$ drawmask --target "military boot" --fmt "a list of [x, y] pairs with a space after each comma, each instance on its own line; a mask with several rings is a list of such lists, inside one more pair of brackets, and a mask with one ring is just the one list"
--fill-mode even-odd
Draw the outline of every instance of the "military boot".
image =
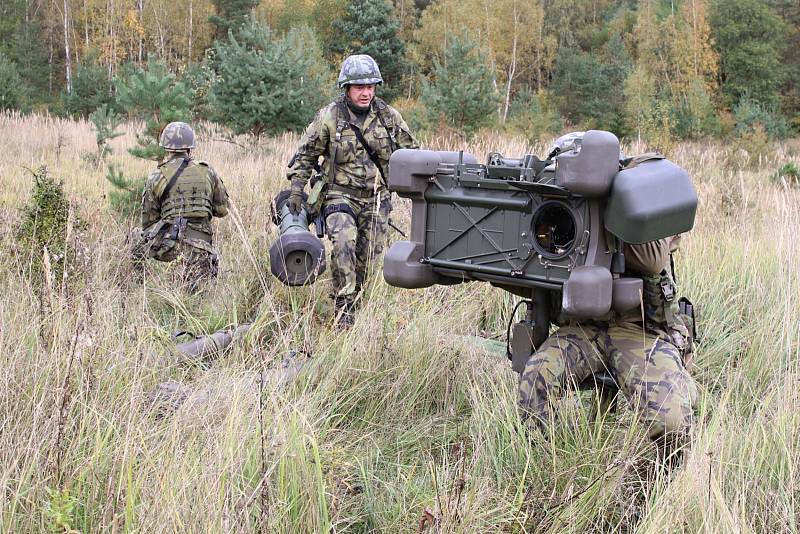
[[339, 328], [344, 329], [348, 329], [353, 326], [355, 319], [355, 308], [353, 300], [343, 297], [336, 297], [334, 302], [335, 306], [335, 312], [334, 325]]

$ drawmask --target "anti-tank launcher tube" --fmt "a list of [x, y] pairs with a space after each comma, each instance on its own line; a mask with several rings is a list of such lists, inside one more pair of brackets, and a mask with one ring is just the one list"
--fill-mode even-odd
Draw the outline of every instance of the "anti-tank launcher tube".
[[304, 193], [303, 209], [297, 214], [292, 214], [287, 204], [290, 191], [286, 190], [281, 192], [276, 196], [273, 209], [273, 222], [279, 227], [279, 237], [273, 244], [269, 251], [271, 273], [282, 282], [290, 286], [297, 286], [313, 284], [318, 276], [325, 271], [325, 248], [320, 239], [309, 231], [309, 217], [305, 202], [306, 198]]
[[207, 364], [217, 358], [235, 341], [242, 338], [250, 329], [252, 325], [249, 322], [236, 327], [220, 330], [210, 334], [198, 337], [188, 332], [179, 332], [172, 337], [177, 341], [189, 336], [189, 340], [177, 344], [175, 348], [178, 363]]

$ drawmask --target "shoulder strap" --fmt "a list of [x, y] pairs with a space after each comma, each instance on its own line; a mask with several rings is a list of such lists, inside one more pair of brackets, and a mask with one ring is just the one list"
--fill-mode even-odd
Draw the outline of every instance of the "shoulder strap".
[[334, 109], [334, 118], [336, 125], [336, 130], [333, 139], [329, 139], [329, 153], [327, 157], [328, 163], [327, 175], [325, 177], [325, 183], [330, 184], [334, 183], [334, 178], [336, 167], [336, 150], [341, 138], [341, 133], [348, 123], [345, 118], [346, 114], [345, 104], [343, 99], [339, 99]]
[[191, 160], [188, 158], [184, 158], [183, 161], [166, 186], [159, 198], [159, 202], [162, 203], [170, 191], [174, 186], [178, 178], [182, 173], [188, 165]]
[[376, 111], [379, 121], [387, 133], [390, 143], [390, 149], [392, 153], [397, 150], [397, 144], [395, 140], [391, 130], [387, 127], [386, 122], [383, 115], [384, 111], [388, 106], [383, 100], [376, 97]]

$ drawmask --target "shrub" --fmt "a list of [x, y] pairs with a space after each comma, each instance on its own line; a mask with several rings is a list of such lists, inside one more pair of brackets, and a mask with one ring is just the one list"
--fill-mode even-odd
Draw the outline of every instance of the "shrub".
[[70, 246], [69, 240], [83, 227], [76, 210], [67, 199], [63, 189], [63, 182], [57, 180], [50, 175], [46, 168], [43, 166], [32, 172], [33, 186], [30, 200], [22, 209], [22, 220], [17, 230], [17, 252], [21, 256], [19, 264], [26, 270], [34, 287], [38, 290], [45, 285], [61, 283], [65, 275], [76, 273], [76, 246]]
[[508, 126], [512, 131], [521, 133], [532, 143], [544, 137], [556, 134], [564, 128], [564, 121], [555, 109], [551, 106], [546, 93], [535, 93], [529, 89], [525, 89], [517, 94], [511, 104]]
[[719, 135], [722, 127], [711, 98], [700, 80], [693, 80], [686, 94], [681, 100], [675, 109], [674, 126], [674, 133], [678, 138], [687, 139], [695, 139], [707, 136]]
[[772, 177], [773, 182], [784, 186], [785, 187], [789, 187], [800, 188], [800, 165], [794, 162], [788, 162], [781, 166], [778, 170]]
[[748, 96], [744, 96], [737, 103], [733, 110], [736, 124], [736, 132], [740, 137], [754, 132], [759, 125], [771, 139], [778, 139], [787, 137], [791, 131], [786, 121], [782, 118], [774, 107], [766, 106], [752, 99]]

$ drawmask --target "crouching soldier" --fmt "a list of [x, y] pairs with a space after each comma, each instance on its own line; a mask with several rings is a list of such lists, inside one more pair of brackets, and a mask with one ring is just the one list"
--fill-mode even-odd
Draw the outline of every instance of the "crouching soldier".
[[218, 254], [213, 247], [212, 217], [224, 217], [228, 212], [228, 196], [224, 184], [215, 171], [205, 162], [192, 160], [191, 151], [194, 147], [194, 132], [188, 124], [181, 122], [174, 122], [167, 125], [160, 136], [159, 145], [168, 152], [167, 159], [147, 178], [142, 199], [142, 232], [132, 251], [134, 268], [139, 274], [144, 269], [144, 262], [148, 257], [165, 262], [177, 261], [175, 274], [178, 281], [184, 284], [190, 293], [196, 292], [203, 283], [216, 277], [218, 269]]

